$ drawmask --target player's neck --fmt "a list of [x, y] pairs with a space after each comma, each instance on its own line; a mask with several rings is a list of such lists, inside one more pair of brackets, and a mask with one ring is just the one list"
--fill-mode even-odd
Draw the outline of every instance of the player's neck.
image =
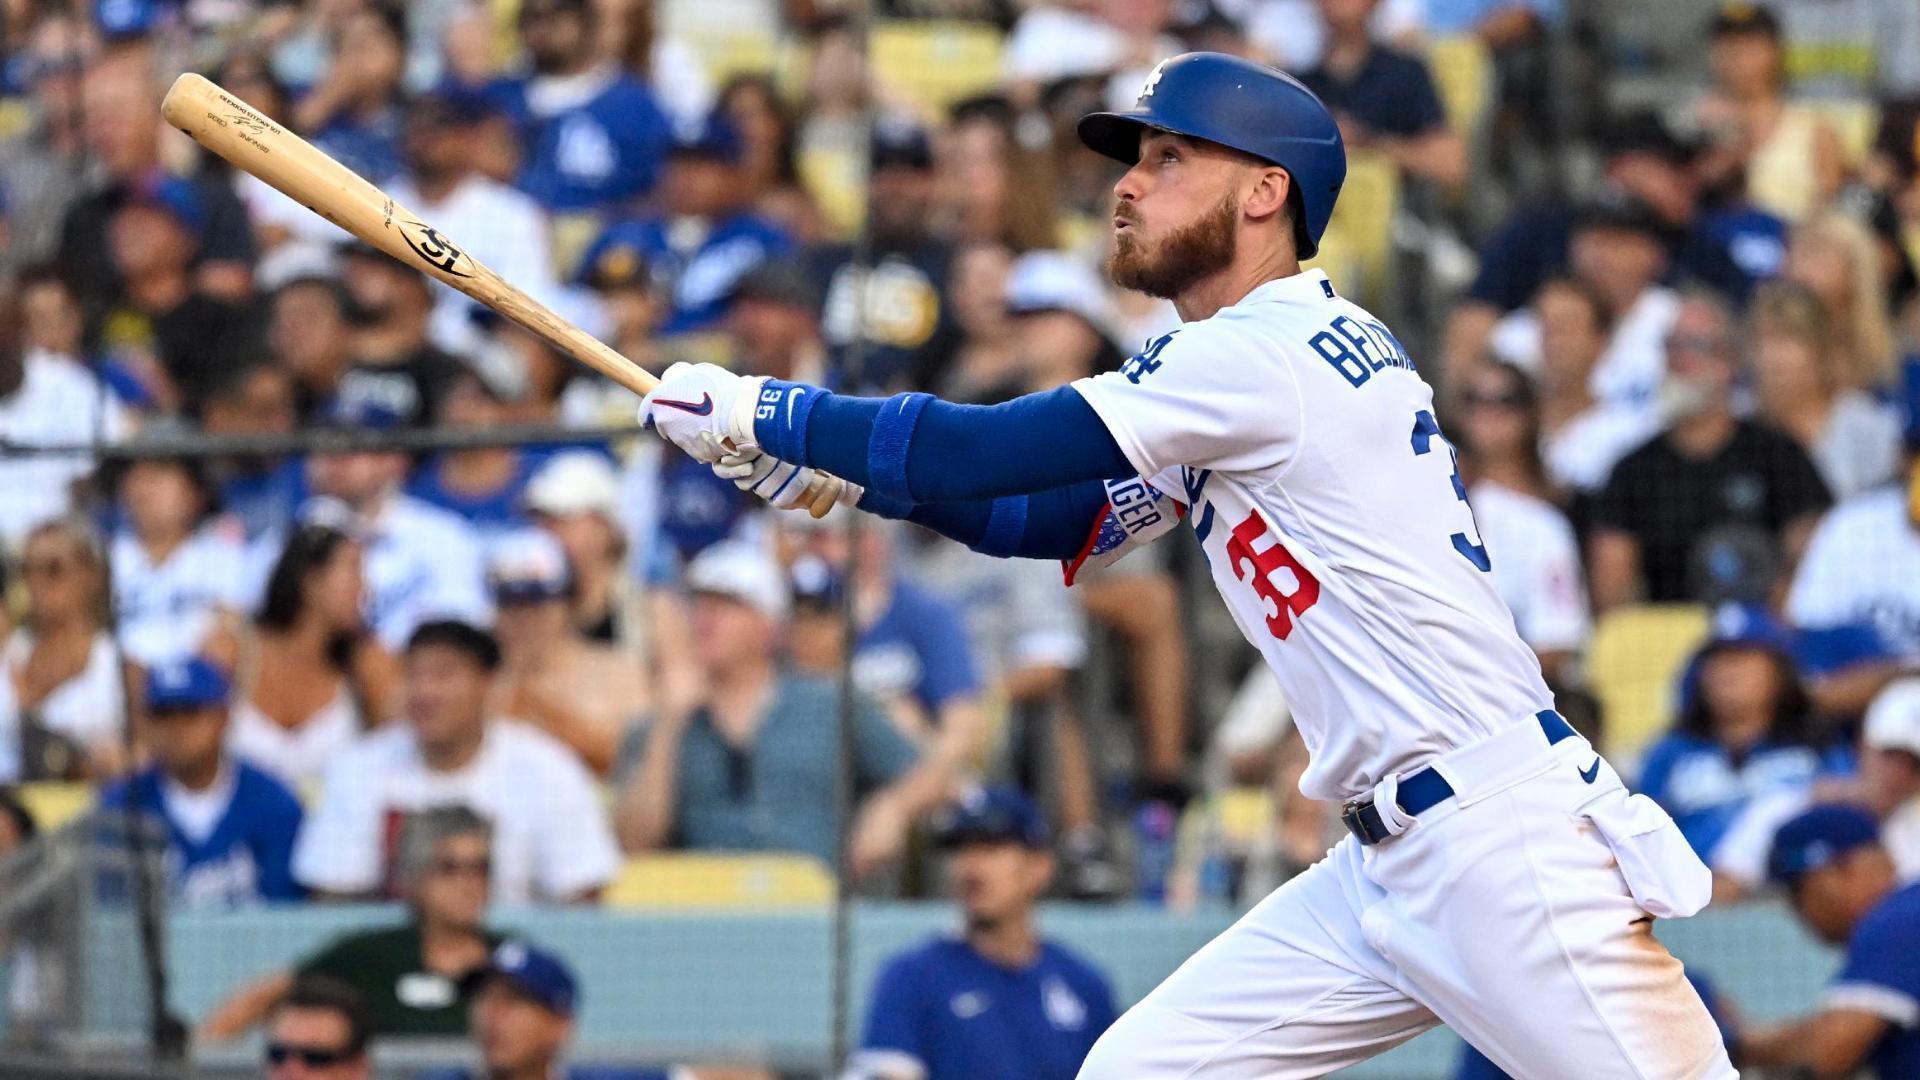
[[1289, 247], [1254, 253], [1251, 245], [1243, 244], [1239, 255], [1229, 267], [1196, 283], [1172, 301], [1182, 322], [1193, 322], [1209, 318], [1222, 309], [1236, 304], [1255, 289], [1269, 281], [1295, 276], [1301, 272], [1300, 262]]

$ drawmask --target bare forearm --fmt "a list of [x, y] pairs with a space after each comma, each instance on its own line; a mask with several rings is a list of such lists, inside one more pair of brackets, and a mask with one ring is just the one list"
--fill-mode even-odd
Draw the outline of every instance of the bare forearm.
[[624, 851], [634, 853], [656, 850], [665, 846], [671, 836], [674, 820], [673, 808], [677, 795], [677, 768], [681, 731], [661, 722], [650, 732], [641, 765], [622, 790], [615, 809], [616, 834]]
[[246, 987], [220, 1004], [202, 1024], [198, 1032], [198, 1039], [209, 1042], [221, 1042], [237, 1037], [262, 1021], [287, 993], [292, 983], [292, 973], [282, 971], [266, 977]]

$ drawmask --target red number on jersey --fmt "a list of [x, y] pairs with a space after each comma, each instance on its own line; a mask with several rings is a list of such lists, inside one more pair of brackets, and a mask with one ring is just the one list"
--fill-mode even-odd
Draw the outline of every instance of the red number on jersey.
[[[1238, 579], [1249, 582], [1257, 596], [1274, 603], [1274, 613], [1267, 617], [1266, 623], [1274, 637], [1284, 640], [1291, 634], [1294, 619], [1316, 603], [1321, 589], [1317, 580], [1294, 559], [1286, 547], [1276, 538], [1269, 548], [1259, 551], [1254, 550], [1254, 541], [1267, 533], [1266, 523], [1256, 510], [1234, 528], [1226, 547], [1230, 568]], [[1272, 575], [1280, 568], [1290, 570], [1294, 580], [1292, 591], [1284, 593]]]

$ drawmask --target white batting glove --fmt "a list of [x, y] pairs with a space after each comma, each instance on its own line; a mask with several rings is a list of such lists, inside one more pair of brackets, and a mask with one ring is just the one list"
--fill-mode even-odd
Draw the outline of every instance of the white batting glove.
[[753, 449], [753, 411], [758, 390], [765, 377], [742, 377], [713, 364], [691, 364], [683, 362], [670, 366], [656, 388], [643, 399], [639, 412], [641, 422], [699, 461], [712, 464], [728, 451]]
[[712, 466], [716, 475], [732, 481], [738, 488], [763, 499], [778, 510], [807, 509], [817, 518], [825, 515], [837, 502], [843, 501], [856, 506], [864, 490], [861, 486], [810, 468], [781, 461], [756, 449], [726, 453]]

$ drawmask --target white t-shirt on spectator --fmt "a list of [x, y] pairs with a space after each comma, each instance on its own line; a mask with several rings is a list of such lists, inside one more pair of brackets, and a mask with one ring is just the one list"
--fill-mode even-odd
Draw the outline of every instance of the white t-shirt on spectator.
[[1785, 605], [1788, 618], [1797, 628], [1824, 629], [1857, 624], [1872, 625], [1886, 646], [1908, 660], [1920, 658], [1920, 530], [1909, 520], [1906, 493], [1897, 486], [1889, 486], [1854, 497], [1829, 511], [1814, 531], [1798, 567]]
[[1474, 484], [1469, 493], [1474, 518], [1490, 557], [1494, 587], [1512, 612], [1520, 637], [1537, 652], [1578, 650], [1591, 632], [1577, 543], [1570, 525], [1561, 511], [1537, 497], [1484, 481]]
[[[24, 356], [22, 384], [10, 396], [0, 397], [0, 437], [21, 445], [84, 444], [99, 436], [112, 443], [124, 438], [130, 426], [120, 403], [84, 366], [69, 358], [34, 349]], [[0, 548], [17, 549], [34, 526], [71, 510], [71, 484], [93, 471], [92, 455], [0, 457]]]
[[[1652, 413], [1657, 409], [1657, 395], [1666, 371], [1665, 340], [1682, 305], [1678, 293], [1661, 285], [1644, 289], [1615, 325], [1589, 379], [1590, 392], [1599, 403]], [[1489, 347], [1495, 357], [1532, 373], [1539, 372], [1542, 346], [1538, 318], [1531, 308], [1523, 307], [1499, 320], [1490, 338]]]
[[216, 518], [198, 529], [156, 566], [142, 545], [130, 532], [121, 532], [112, 539], [111, 556], [115, 608], [122, 648], [129, 659], [145, 667], [186, 658], [199, 651], [212, 631], [221, 612], [237, 613], [244, 609], [245, 549], [239, 525], [230, 519]]
[[[1325, 25], [1315, 0], [1224, 0], [1214, 5], [1244, 26], [1249, 40], [1265, 57], [1284, 70], [1297, 74], [1316, 67], [1323, 57], [1326, 40]], [[1370, 33], [1376, 41], [1395, 42], [1425, 33], [1427, 19], [1424, 0], [1381, 0], [1370, 19]]]
[[1655, 436], [1661, 428], [1656, 410], [1604, 405], [1597, 405], [1576, 416], [1555, 433], [1542, 439], [1542, 457], [1549, 480], [1559, 489], [1591, 493], [1599, 491], [1620, 459]]
[[1898, 468], [1902, 435], [1900, 418], [1890, 409], [1861, 391], [1845, 391], [1835, 399], [1825, 426], [1809, 453], [1837, 502], [1888, 480]]
[[1881, 841], [1888, 851], [1894, 863], [1897, 879], [1903, 883], [1920, 881], [1920, 795], [1908, 799], [1890, 813], [1881, 823]]
[[[561, 287], [552, 264], [552, 251], [547, 221], [539, 205], [522, 192], [476, 174], [463, 179], [442, 201], [425, 201], [407, 176], [397, 179], [389, 186], [393, 200], [419, 215], [421, 220], [461, 245], [470, 256], [549, 307], [565, 308]], [[482, 305], [447, 285], [435, 283], [437, 301], [428, 329], [433, 343], [450, 352], [468, 355], [480, 344], [480, 334], [468, 316]]]
[[[111, 637], [104, 632], [96, 634], [84, 668], [42, 699], [36, 710], [43, 726], [70, 739], [83, 748], [119, 736], [123, 727], [124, 699], [119, 665]], [[17, 781], [21, 774], [20, 747], [21, 718], [14, 675], [27, 661], [33, 649], [33, 634], [24, 628], [15, 633], [0, 651], [0, 783]]]
[[465, 805], [492, 822], [492, 898], [503, 905], [558, 899], [605, 886], [616, 874], [619, 858], [599, 786], [572, 752], [547, 734], [517, 721], [491, 720], [477, 757], [461, 771], [432, 772], [422, 759], [411, 727], [397, 723], [370, 734], [339, 754], [329, 768], [321, 801], [297, 839], [293, 864], [294, 876], [308, 887], [342, 894], [378, 891], [387, 882], [400, 822], [407, 813], [450, 804]]

